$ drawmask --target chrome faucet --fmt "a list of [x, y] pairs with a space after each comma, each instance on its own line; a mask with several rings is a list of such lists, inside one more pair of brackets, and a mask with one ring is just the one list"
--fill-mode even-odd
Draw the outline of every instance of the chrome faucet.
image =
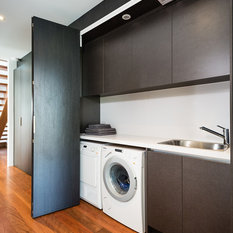
[[223, 134], [221, 134], [208, 128], [204, 127], [205, 126], [200, 127], [200, 129], [215, 135], [219, 137], [223, 138], [223, 144], [225, 145], [229, 145], [229, 129], [223, 127], [219, 125], [216, 126], [220, 128], [223, 130]]

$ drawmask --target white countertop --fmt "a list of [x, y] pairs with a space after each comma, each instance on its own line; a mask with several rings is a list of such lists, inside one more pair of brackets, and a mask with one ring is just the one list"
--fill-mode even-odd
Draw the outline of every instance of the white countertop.
[[92, 141], [110, 143], [122, 145], [138, 147], [167, 152], [175, 153], [180, 155], [198, 158], [208, 160], [220, 162], [229, 164], [230, 162], [230, 149], [229, 149], [225, 151], [215, 151], [203, 149], [189, 148], [178, 146], [166, 145], [157, 143], [169, 140], [171, 139], [169, 138], [146, 137], [139, 136], [125, 135], [120, 135], [98, 136], [81, 134], [80, 138], [84, 140], [88, 140]]

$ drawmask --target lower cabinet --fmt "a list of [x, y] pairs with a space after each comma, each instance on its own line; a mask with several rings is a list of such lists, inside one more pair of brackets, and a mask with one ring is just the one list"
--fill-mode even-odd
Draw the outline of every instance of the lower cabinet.
[[186, 157], [180, 156], [176, 154], [150, 151], [147, 157], [147, 218], [148, 232], [169, 233], [230, 233], [231, 188], [230, 165], [221, 163]]
[[160, 232], [169, 233], [178, 233], [182, 232], [182, 156], [177, 156], [171, 155], [158, 152], [148, 152], [147, 169], [148, 173], [147, 174], [147, 217], [148, 225], [152, 228], [156, 229]]
[[183, 160], [183, 232], [186, 233], [230, 233], [231, 215], [231, 182], [230, 165], [208, 161], [184, 157]]

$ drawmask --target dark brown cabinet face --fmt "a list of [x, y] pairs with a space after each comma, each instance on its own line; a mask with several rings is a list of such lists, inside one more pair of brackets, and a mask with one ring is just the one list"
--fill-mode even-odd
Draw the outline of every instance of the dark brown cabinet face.
[[173, 10], [173, 83], [190, 81], [226, 75], [230, 74], [230, 0], [183, 0], [174, 5]]
[[157, 152], [148, 152], [147, 163], [147, 209], [148, 225], [156, 230], [161, 232], [172, 233], [182, 233], [182, 157], [170, 154]]
[[104, 93], [118, 93], [128, 91], [136, 87], [137, 87], [137, 82], [136, 77], [132, 77], [132, 39], [131, 28], [126, 25], [108, 34], [104, 39]]
[[163, 10], [150, 13], [138, 19], [131, 25], [133, 29], [132, 35], [133, 53], [133, 60], [132, 71], [131, 75], [137, 80], [137, 88], [151, 88], [163, 85], [171, 84], [171, 57], [172, 53], [171, 46], [172, 48], [171, 39], [171, 13], [170, 9], [163, 9]]
[[83, 49], [83, 81], [82, 88], [83, 92], [82, 95], [85, 96], [99, 95], [103, 93], [103, 43], [103, 39], [101, 38], [90, 42], [85, 45]]
[[[104, 46], [101, 41], [96, 40], [87, 44], [84, 49], [84, 70], [83, 93], [88, 96], [98, 94], [110, 95], [165, 88], [174, 86], [183, 86], [193, 84], [199, 84], [229, 80], [230, 68], [230, 0], [182, 0], [172, 5], [159, 10], [155, 10], [103, 36]], [[85, 48], [87, 52], [85, 56]]]
[[230, 165], [183, 157], [183, 233], [218, 233], [222, 232], [226, 233], [230, 233], [231, 201], [231, 182]]
[[151, 151], [147, 153], [147, 180], [146, 184], [147, 196], [147, 224], [150, 232], [154, 232], [153, 229], [163, 233], [221, 233], [230, 233], [231, 203], [231, 182], [230, 165], [221, 163], [192, 158], [185, 157], [170, 153], [154, 152]]
[[133, 22], [118, 29], [104, 37], [104, 94], [115, 93], [122, 93], [136, 91], [148, 88], [148, 89], [163, 85], [171, 84], [171, 14], [170, 10], [165, 10], [163, 11], [150, 13], [138, 19]]

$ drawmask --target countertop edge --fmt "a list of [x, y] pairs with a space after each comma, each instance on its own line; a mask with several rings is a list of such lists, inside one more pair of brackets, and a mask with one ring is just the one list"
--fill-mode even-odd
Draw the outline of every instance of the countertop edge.
[[183, 156], [211, 161], [216, 162], [224, 163], [226, 164], [230, 164], [230, 149], [229, 149], [225, 151], [211, 151], [202, 149], [188, 148], [187, 148], [168, 145], [157, 144], [160, 142], [168, 140], [168, 139], [152, 137], [144, 137], [128, 135], [119, 135], [101, 136], [87, 135], [81, 134], [79, 139], [97, 142], [117, 144], [119, 145], [126, 146], [138, 147], [148, 149], [155, 151], [157, 151], [171, 153]]

